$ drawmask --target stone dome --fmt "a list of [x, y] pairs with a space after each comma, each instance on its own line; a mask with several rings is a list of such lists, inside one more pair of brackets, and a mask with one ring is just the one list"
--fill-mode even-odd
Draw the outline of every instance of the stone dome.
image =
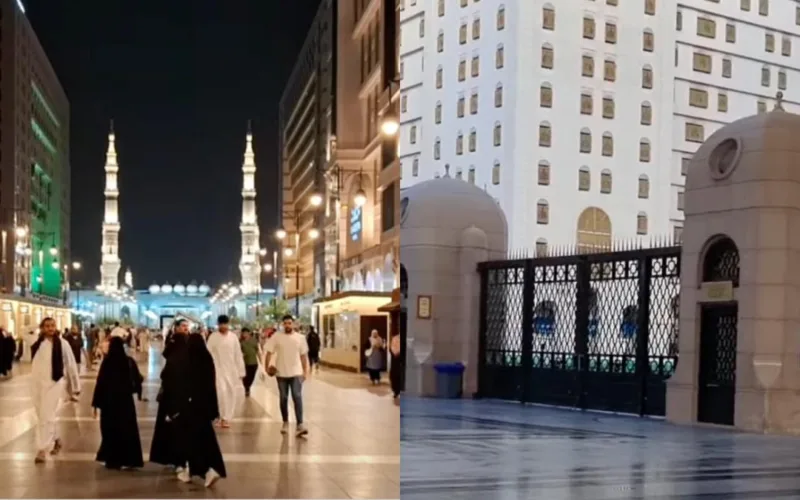
[[493, 198], [483, 190], [465, 181], [446, 176], [436, 179], [428, 180], [401, 190], [401, 230], [404, 236], [400, 243], [406, 243], [406, 234], [412, 230], [419, 229], [442, 230], [436, 234], [440, 242], [445, 232], [451, 232], [454, 246], [458, 246], [462, 230], [472, 226], [484, 231], [490, 239], [499, 238], [505, 243], [507, 236], [507, 222], [502, 210]]

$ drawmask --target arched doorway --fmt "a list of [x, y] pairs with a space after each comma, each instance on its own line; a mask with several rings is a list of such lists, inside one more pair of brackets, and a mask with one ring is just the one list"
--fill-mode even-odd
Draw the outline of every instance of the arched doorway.
[[588, 253], [608, 250], [611, 248], [612, 236], [612, 226], [611, 221], [607, 213], [601, 209], [596, 207], [588, 207], [578, 216], [576, 240], [579, 253]]
[[[703, 304], [701, 311], [700, 340], [698, 382], [698, 421], [717, 424], [734, 425], [736, 385], [736, 360], [738, 325], [738, 305], [732, 296], [727, 300]], [[718, 237], [708, 245], [702, 261], [702, 283], [716, 283], [722, 288], [729, 286], [735, 289], [739, 284], [740, 262], [738, 248], [729, 237]]]

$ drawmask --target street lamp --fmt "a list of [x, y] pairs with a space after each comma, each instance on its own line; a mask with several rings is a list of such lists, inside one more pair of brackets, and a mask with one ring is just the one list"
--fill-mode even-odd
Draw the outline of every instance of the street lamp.
[[313, 193], [310, 197], [310, 204], [315, 207], [317, 207], [321, 206], [323, 202], [323, 198], [321, 194], [317, 193]]
[[293, 254], [294, 253], [292, 248], [285, 248], [284, 251], [284, 255], [287, 257], [291, 257]]
[[49, 254], [54, 257], [57, 255], [58, 255], [58, 250], [55, 246], [51, 246], [49, 250]]
[[279, 240], [283, 240], [287, 237], [287, 233], [283, 228], [279, 229], [275, 232], [276, 239], [277, 237]]
[[396, 114], [392, 111], [387, 110], [384, 114], [382, 119], [381, 126], [381, 130], [384, 136], [390, 137], [394, 137], [398, 133], [399, 129], [399, 122]]
[[320, 237], [320, 232], [318, 229], [314, 228], [313, 228], [309, 230], [309, 237], [314, 240]]
[[82, 267], [82, 263], [77, 261], [72, 263], [72, 268], [77, 271], [78, 269], [79, 271]]
[[363, 207], [366, 203], [367, 199], [367, 196], [364, 190], [360, 188], [354, 196], [354, 201], [355, 205], [359, 207]]
[[18, 238], [23, 238], [26, 236], [28, 232], [27, 227], [23, 226], [20, 226], [15, 228], [15, 233]]

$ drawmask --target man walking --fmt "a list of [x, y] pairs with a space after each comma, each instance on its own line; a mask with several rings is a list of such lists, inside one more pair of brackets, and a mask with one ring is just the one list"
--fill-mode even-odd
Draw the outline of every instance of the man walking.
[[219, 405], [220, 423], [221, 428], [229, 428], [234, 415], [236, 404], [236, 394], [246, 374], [242, 350], [238, 338], [229, 331], [229, 317], [221, 314], [218, 318], [218, 332], [209, 336], [207, 343], [208, 350], [214, 362], [216, 381], [217, 396]]
[[247, 327], [241, 329], [241, 348], [245, 366], [245, 376], [243, 381], [245, 389], [245, 396], [249, 398], [251, 387], [255, 379], [258, 367], [258, 362], [259, 346], [258, 342], [253, 336], [251, 331]]
[[[308, 431], [303, 422], [302, 385], [309, 373], [308, 347], [305, 337], [301, 334], [294, 331], [294, 324], [292, 315], [285, 315], [282, 321], [284, 331], [275, 333], [268, 342], [264, 365], [268, 368], [268, 374], [277, 376], [280, 408], [283, 422], [281, 433], [286, 434], [289, 428], [288, 419], [288, 403], [289, 391], [291, 393], [297, 425], [295, 434], [299, 437], [307, 435]], [[274, 355], [276, 357], [274, 366], [269, 365]]]

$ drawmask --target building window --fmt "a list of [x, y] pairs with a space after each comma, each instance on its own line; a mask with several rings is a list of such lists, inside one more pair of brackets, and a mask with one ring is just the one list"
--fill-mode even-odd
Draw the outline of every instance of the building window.
[[685, 127], [685, 141], [692, 142], [701, 143], [705, 141], [704, 133], [704, 129], [703, 125], [691, 123], [686, 122]]
[[546, 257], [548, 253], [548, 245], [547, 240], [543, 238], [536, 239], [536, 247], [535, 245], [536, 253], [536, 257]]
[[457, 168], [455, 176], [455, 178], [459, 180], [463, 180], [463, 172], [461, 168]]
[[460, 95], [457, 102], [457, 117], [459, 118], [463, 118], [465, 114], [465, 99], [463, 95]]
[[673, 231], [673, 244], [677, 245], [682, 243], [682, 235], [683, 227], [681, 226], [674, 226]]
[[656, 9], [656, 0], [645, 0], [645, 14], [648, 15], [655, 15]]
[[481, 26], [480, 19], [481, 18], [477, 17], [473, 19], [472, 28], [472, 40], [476, 40], [480, 39], [481, 31]]
[[690, 88], [689, 93], [689, 105], [693, 107], [702, 108], [708, 108], [708, 91], [700, 89]]
[[722, 92], [718, 93], [718, 103], [717, 108], [719, 112], [727, 112], [728, 110], [728, 97], [726, 93]]
[[589, 191], [591, 183], [591, 177], [589, 167], [584, 166], [579, 169], [578, 176], [578, 187], [579, 191]]
[[766, 33], [765, 36], [765, 51], [771, 53], [775, 51], [775, 39], [774, 34], [770, 33]]
[[678, 192], [677, 197], [677, 209], [680, 211], [684, 211], [684, 192]]
[[478, 113], [478, 96], [477, 92], [473, 91], [470, 98], [470, 114], [474, 115]]
[[757, 103], [757, 114], [767, 113], [767, 106], [766, 102], [762, 100], [758, 100]]
[[459, 45], [463, 45], [467, 43], [467, 24], [463, 22], [460, 26], [459, 31]]
[[[540, 107], [547, 108], [551, 108], [553, 103], [553, 90], [549, 83], [544, 83], [540, 88]], [[499, 87], [501, 94], [501, 100], [502, 98], [502, 87]]]
[[591, 115], [593, 112], [593, 102], [592, 95], [585, 92], [581, 94], [580, 101], [580, 110], [581, 114], [586, 115]]
[[543, 225], [547, 225], [549, 222], [549, 206], [546, 200], [539, 200], [537, 203], [537, 224]]
[[615, 102], [613, 97], [603, 97], [603, 105], [602, 114], [603, 118], [609, 119], [613, 119], [615, 116]]
[[435, 85], [437, 89], [441, 89], [443, 84], [443, 70], [440, 66], [436, 71], [435, 80]]
[[606, 21], [605, 28], [605, 42], [611, 44], [617, 44], [617, 28], [615, 24]]
[[612, 174], [610, 170], [604, 169], [601, 173], [600, 193], [605, 194], [610, 194], [612, 191]]
[[425, 33], [425, 27], [424, 18], [421, 18], [419, 22], [419, 37], [422, 38], [424, 37]]
[[726, 42], [731, 43], [735, 43], [736, 41], [736, 26], [733, 24], [728, 23], [726, 26], [725, 36], [726, 40]]
[[499, 162], [495, 160], [492, 170], [492, 184], [495, 185], [499, 185], [500, 183], [500, 164]]
[[781, 52], [783, 56], [791, 56], [791, 40], [792, 39], [787, 36], [783, 36], [782, 39], [781, 48]]
[[401, 112], [405, 113], [408, 109], [408, 96], [404, 94], [401, 98]]
[[639, 161], [645, 163], [649, 163], [651, 160], [651, 146], [650, 142], [646, 139], [641, 139], [639, 146]]
[[543, 29], [552, 31], [555, 27], [555, 11], [553, 7], [548, 5], [548, 6], [543, 7], [542, 14], [542, 25]]
[[778, 75], [778, 88], [781, 90], [786, 90], [787, 88], [787, 73], [783, 70], [779, 70]]
[[417, 140], [417, 127], [416, 125], [412, 125], [410, 129], [409, 138], [410, 144], [416, 144]]
[[499, 45], [496, 50], [496, 56], [495, 60], [497, 69], [500, 69], [504, 67], [504, 47], [501, 45]]
[[751, 9], [751, 0], [740, 0], [740, 9], [743, 11], [750, 11]]
[[730, 59], [725, 58], [722, 62], [722, 76], [725, 78], [731, 78], [732, 76], [732, 60]]
[[456, 155], [463, 155], [464, 150], [463, 145], [463, 134], [459, 131], [456, 138]]
[[693, 67], [694, 71], [710, 74], [712, 70], [712, 63], [711, 56], [707, 54], [703, 54], [696, 52], [693, 55]]
[[648, 232], [648, 222], [647, 215], [641, 211], [637, 216], [637, 235], [646, 235]]
[[419, 162], [418, 158], [414, 157], [412, 164], [412, 177], [418, 177], [419, 173]]
[[712, 38], [712, 39], [716, 37], [716, 23], [714, 20], [705, 18], [698, 17], [697, 22], [697, 35], [708, 38]]
[[650, 190], [649, 179], [647, 175], [640, 175], [638, 182], [638, 198], [643, 199], [648, 199]]
[[460, 60], [458, 66], [458, 73], [457, 77], [459, 82], [463, 82], [466, 78], [466, 61], [464, 60]]
[[652, 124], [652, 105], [648, 102], [644, 102], [641, 104], [640, 115], [640, 124], [644, 125], [648, 125], [648, 126]]
[[647, 89], [653, 89], [653, 71], [651, 67], [645, 66], [642, 70], [642, 88]]
[[548, 44], [542, 45], [541, 54], [541, 67], [548, 69], [553, 69], [554, 65], [554, 49]]
[[605, 132], [602, 137], [602, 156], [608, 157], [612, 157], [614, 154], [614, 144], [613, 135], [609, 132]]
[[616, 65], [615, 61], [611, 60], [604, 60], [604, 81], [614, 82], [616, 79]]
[[580, 131], [579, 149], [581, 153], [590, 154], [592, 149], [591, 130], [585, 128]]
[[468, 147], [470, 152], [475, 152], [476, 150], [476, 146], [477, 142], [476, 131], [473, 127], [470, 131], [468, 142]]
[[646, 28], [643, 33], [643, 39], [642, 43], [643, 45], [643, 51], [650, 52], [654, 51], [654, 35], [652, 31]]
[[679, 9], [676, 14], [676, 31], [682, 31], [683, 20], [682, 13]]
[[476, 183], [476, 171], [475, 167], [470, 167], [469, 171], [468, 172], [468, 182], [473, 185]]
[[583, 19], [583, 38], [588, 39], [594, 39], [596, 32], [596, 24], [594, 19], [590, 17], [586, 16]]
[[549, 123], [544, 122], [540, 124], [539, 129], [539, 146], [544, 147], [551, 147], [552, 135], [551, 127]]
[[442, 106], [441, 102], [437, 102], [435, 106], [435, 111], [434, 116], [435, 120], [435, 124], [440, 124], [442, 120]]
[[434, 150], [433, 154], [435, 160], [439, 160], [441, 156], [441, 140], [438, 138], [436, 138], [434, 144]]
[[440, 31], [437, 36], [437, 52], [441, 53], [444, 49], [444, 36], [443, 32]]
[[771, 82], [771, 73], [769, 68], [767, 67], [763, 67], [761, 73], [761, 85], [765, 87], [769, 87]]
[[768, 16], [769, 14], [769, 1], [767, 0], [759, 0], [759, 15], [764, 16]]
[[588, 55], [582, 55], [582, 76], [586, 77], [590, 77], [590, 78], [594, 76], [594, 60], [592, 56]]
[[544, 161], [540, 161], [538, 165], [537, 180], [538, 185], [546, 186], [550, 184], [550, 166], [548, 162]]
[[468, 0], [461, 0], [460, 3], [462, 8], [467, 7], [468, 3]]
[[445, 1], [443, 0], [438, 0], [438, 5], [437, 12], [439, 17], [443, 17], [445, 14]]
[[495, 123], [493, 131], [493, 143], [495, 147], [497, 147], [501, 146], [502, 140], [502, 125], [499, 123]]
[[618, 0], [606, 0], [606, 5], [613, 6], [618, 6]]
[[505, 26], [505, 7], [501, 5], [498, 9], [496, 17], [496, 29], [499, 31], [504, 30]]
[[494, 105], [497, 109], [503, 106], [503, 88], [502, 84], [498, 84], [496, 87], [494, 95]]
[[474, 55], [471, 60], [471, 76], [473, 77], [477, 77], [479, 76], [480, 68], [480, 62], [479, 55]]
[[684, 157], [682, 158], [681, 159], [681, 175], [685, 177], [688, 173], [689, 166], [691, 161], [691, 157]]

